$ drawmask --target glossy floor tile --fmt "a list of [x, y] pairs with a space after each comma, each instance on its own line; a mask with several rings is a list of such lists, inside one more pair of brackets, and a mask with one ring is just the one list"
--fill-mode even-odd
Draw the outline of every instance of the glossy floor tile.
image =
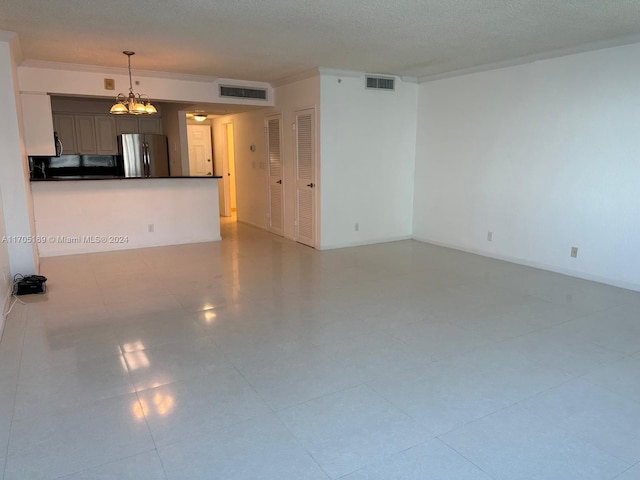
[[136, 394], [129, 394], [96, 402], [89, 407], [79, 408], [61, 413], [36, 415], [32, 418], [14, 419], [12, 425], [4, 478], [10, 480], [55, 478], [118, 459], [154, 449], [154, 444], [144, 418], [136, 418], [134, 412], [140, 408]]
[[524, 401], [520, 405], [528, 411], [555, 425], [560, 425], [607, 452], [632, 464], [640, 462], [640, 404], [622, 397], [613, 392], [580, 379], [575, 379]]
[[68, 476], [62, 477], [65, 480], [112, 480], [116, 479], [121, 480], [166, 480], [163, 466], [156, 449], [150, 451], [91, 468]]
[[401, 452], [428, 439], [429, 433], [415, 421], [388, 402], [365, 385], [360, 386], [322, 397], [277, 413], [282, 421], [331, 478], [338, 478], [386, 456]]
[[434, 439], [403, 451], [384, 460], [372, 464], [342, 478], [342, 480], [403, 480], [426, 479], [449, 480], [491, 480], [491, 478], [478, 467], [456, 452], [438, 439]]
[[271, 412], [266, 404], [237, 370], [232, 367], [218, 369], [204, 376], [184, 380], [137, 392], [142, 406], [140, 418], [145, 418], [157, 446], [169, 444], [202, 434]]
[[497, 412], [439, 437], [449, 446], [497, 480], [525, 479], [538, 480], [556, 479], [571, 480], [588, 480], [611, 479], [628, 469], [630, 464], [604, 451], [577, 435], [573, 434], [552, 422], [545, 422], [516, 405]]
[[40, 259], [42, 272], [49, 278], [47, 295], [24, 297], [8, 318], [0, 348], [0, 479], [211, 479], [340, 479], [572, 480], [628, 480], [640, 478], [640, 385], [637, 372], [640, 367], [640, 294], [414, 241], [405, 241], [320, 252], [246, 225], [223, 221], [221, 242]]
[[313, 459], [273, 414], [237, 424], [233, 427], [217, 430], [208, 435], [195, 437], [166, 447], [161, 447], [158, 451], [163, 461], [168, 479], [173, 480], [207, 480], [215, 478], [245, 480], [263, 479], [268, 480], [327, 480], [327, 476]]
[[614, 480], [634, 480], [640, 478], [640, 464], [636, 464], [636, 465], [627, 470], [619, 476], [614, 478], [616, 479]]

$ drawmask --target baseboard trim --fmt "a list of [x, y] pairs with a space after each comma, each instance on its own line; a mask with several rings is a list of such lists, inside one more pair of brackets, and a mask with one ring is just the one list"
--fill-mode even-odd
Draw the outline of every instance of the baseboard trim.
[[412, 238], [417, 241], [443, 247], [474, 254], [481, 256], [509, 262], [542, 270], [556, 273], [572, 277], [604, 284], [633, 291], [640, 291], [640, 285], [632, 282], [628, 282], [592, 274], [585, 272], [577, 271], [539, 262], [494, 253], [447, 243], [436, 241], [425, 237], [413, 236]]
[[140, 249], [161, 247], [166, 246], [181, 245], [214, 242], [221, 241], [222, 239], [219, 235], [218, 237], [202, 239], [191, 239], [174, 243], [166, 243], [160, 242], [141, 245], [133, 245], [129, 246], [126, 244], [121, 244], [126, 246], [105, 250], [97, 250], [75, 249], [66, 250], [62, 252], [49, 252], [45, 254], [39, 253], [41, 258], [88, 254], [114, 252]]
[[6, 321], [6, 317], [5, 312], [7, 312], [12, 298], [11, 291], [8, 291], [7, 295], [3, 302], [0, 302], [0, 306], [2, 309], [0, 312], [0, 342], [3, 337], [3, 333]]
[[252, 222], [246, 221], [248, 220], [242, 220], [238, 219], [237, 218], [236, 223], [239, 223], [257, 228], [264, 230], [268, 232], [268, 230], [266, 226], [257, 224]]
[[349, 242], [334, 244], [322, 245], [317, 249], [322, 250], [328, 250], [361, 246], [400, 241], [409, 240], [413, 238], [413, 237], [409, 235], [407, 236], [392, 237], [388, 237], [377, 239], [373, 239], [365, 241], [357, 242]]

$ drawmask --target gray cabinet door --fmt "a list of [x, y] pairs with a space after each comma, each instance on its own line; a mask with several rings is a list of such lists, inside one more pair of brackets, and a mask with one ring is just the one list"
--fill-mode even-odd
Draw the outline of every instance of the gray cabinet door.
[[116, 129], [117, 135], [127, 134], [138, 133], [138, 121], [136, 117], [129, 115], [120, 115], [116, 117]]
[[76, 115], [75, 120], [77, 148], [77, 153], [82, 154], [96, 154], [97, 150], [94, 115]]
[[95, 126], [97, 150], [97, 155], [117, 155], [118, 151], [116, 139], [116, 121], [114, 116], [95, 116]]
[[161, 119], [157, 117], [145, 117], [141, 118], [137, 118], [138, 123], [138, 127], [139, 133], [144, 134], [162, 134], [162, 130]]
[[76, 146], [75, 116], [70, 114], [54, 114], [53, 117], [54, 129], [57, 134], [59, 139], [62, 143], [63, 148], [61, 154], [75, 154], [79, 153]]

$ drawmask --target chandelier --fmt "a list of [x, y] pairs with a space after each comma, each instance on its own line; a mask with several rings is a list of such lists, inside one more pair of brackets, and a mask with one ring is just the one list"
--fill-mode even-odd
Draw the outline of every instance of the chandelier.
[[136, 53], [132, 51], [123, 51], [122, 53], [128, 56], [128, 70], [130, 86], [128, 97], [121, 93], [118, 94], [115, 99], [116, 103], [110, 108], [110, 113], [118, 115], [123, 114], [132, 114], [136, 115], [143, 114], [153, 114], [157, 113], [156, 108], [151, 104], [148, 96], [143, 94], [135, 94], [132, 87], [131, 64], [131, 56]]

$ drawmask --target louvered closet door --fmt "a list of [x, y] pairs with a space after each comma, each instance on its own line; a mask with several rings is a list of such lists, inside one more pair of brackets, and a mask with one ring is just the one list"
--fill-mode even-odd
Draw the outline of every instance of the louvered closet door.
[[316, 185], [315, 170], [315, 109], [309, 109], [296, 112], [296, 241], [315, 248], [315, 189]]
[[283, 178], [281, 148], [281, 118], [279, 114], [276, 116], [270, 116], [265, 118], [265, 123], [267, 139], [267, 146], [269, 177], [269, 230], [279, 235], [283, 236], [283, 213], [284, 209], [283, 194]]

